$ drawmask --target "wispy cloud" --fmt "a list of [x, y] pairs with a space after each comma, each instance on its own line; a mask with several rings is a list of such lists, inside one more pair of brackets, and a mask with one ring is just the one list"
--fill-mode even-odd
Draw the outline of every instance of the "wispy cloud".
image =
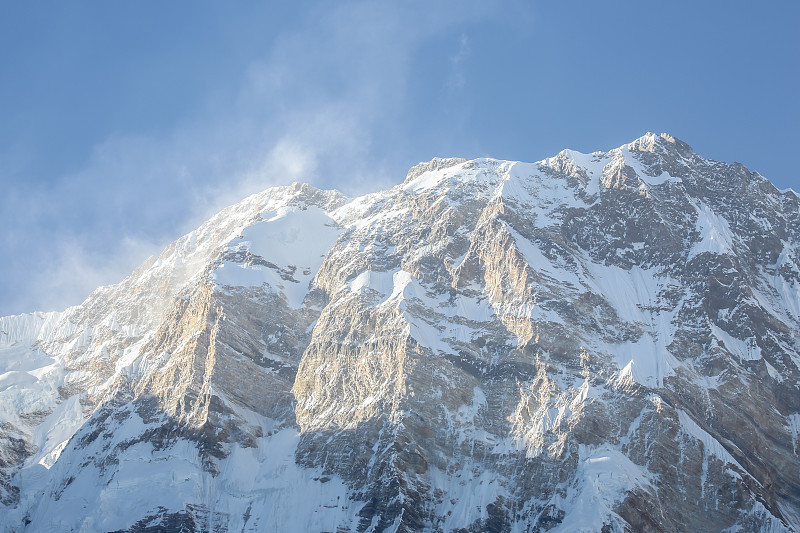
[[447, 88], [452, 91], [457, 90], [462, 90], [465, 85], [465, 75], [464, 64], [471, 52], [467, 35], [462, 33], [459, 39], [459, 47], [457, 53], [450, 58], [451, 68], [450, 76], [448, 79]]
[[479, 4], [446, 2], [430, 7], [423, 3], [379, 3], [361, 1], [338, 4], [316, 3], [301, 22], [278, 36], [271, 48], [253, 56], [250, 65], [233, 92], [213, 93], [201, 110], [180, 119], [169, 131], [154, 135], [119, 134], [98, 143], [81, 169], [58, 177], [45, 189], [23, 185], [10, 187], [0, 204], [5, 231], [2, 245], [17, 257], [0, 267], [0, 314], [38, 309], [58, 309], [76, 303], [98, 285], [119, 281], [139, 262], [222, 207], [272, 185], [303, 181], [325, 188], [336, 187], [351, 195], [385, 188], [398, 180], [395, 150], [386, 150], [385, 138], [379, 154], [374, 145], [376, 134], [393, 138], [393, 128], [401, 132], [408, 110], [407, 88], [416, 57], [431, 39], [450, 31], [460, 36], [460, 49], [451, 62], [455, 85], [463, 84], [462, 64], [469, 53], [467, 38], [460, 29], [464, 24], [481, 18], [487, 10]]

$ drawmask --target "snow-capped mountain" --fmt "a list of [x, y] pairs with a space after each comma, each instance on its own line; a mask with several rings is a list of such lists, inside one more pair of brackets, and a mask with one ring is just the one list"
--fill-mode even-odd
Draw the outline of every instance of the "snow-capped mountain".
[[615, 150], [585, 154], [567, 150], [534, 164], [492, 160], [438, 159], [412, 167], [402, 185], [354, 199], [299, 183], [258, 193], [220, 213], [149, 260], [118, 285], [99, 288], [82, 305], [61, 312], [0, 318], [0, 530], [29, 532], [284, 531], [340, 532], [457, 531], [569, 532], [582, 531], [800, 531], [800, 198], [742, 166], [707, 160], [670, 135], [647, 135]]

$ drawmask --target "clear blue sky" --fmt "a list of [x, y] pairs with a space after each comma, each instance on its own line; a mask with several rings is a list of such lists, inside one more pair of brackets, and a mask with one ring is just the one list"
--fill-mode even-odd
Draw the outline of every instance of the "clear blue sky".
[[492, 157], [535, 162], [568, 147], [586, 152], [613, 148], [651, 131], [672, 133], [709, 158], [741, 162], [783, 187], [799, 189], [797, 125], [800, 120], [800, 3], [795, 1], [547, 2], [242, 2], [144, 0], [133, 2], [4, 2], [0, 15], [0, 315], [61, 308], [80, 302], [95, 286], [119, 281], [147, 256], [195, 226], [214, 211], [270, 185], [302, 181], [354, 195], [384, 188], [403, 180], [407, 167], [435, 156]]

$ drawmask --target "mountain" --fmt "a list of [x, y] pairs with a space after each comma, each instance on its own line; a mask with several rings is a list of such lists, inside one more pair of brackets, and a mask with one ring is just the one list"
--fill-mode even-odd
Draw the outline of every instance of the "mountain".
[[313, 531], [350, 532], [800, 531], [800, 198], [741, 165], [706, 160], [679, 139], [650, 133], [615, 150], [585, 154], [567, 150], [535, 164], [484, 159], [438, 159], [412, 167], [402, 185], [354, 199], [301, 184], [268, 189], [224, 210], [150, 259], [119, 284], [98, 289], [82, 304], [59, 313], [38, 313], [0, 318], [0, 529], [29, 532]]

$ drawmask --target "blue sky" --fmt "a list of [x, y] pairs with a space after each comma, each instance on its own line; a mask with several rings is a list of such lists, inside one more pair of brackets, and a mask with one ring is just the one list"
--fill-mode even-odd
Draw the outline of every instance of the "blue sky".
[[95, 287], [123, 279], [137, 264], [221, 208], [267, 186], [302, 181], [356, 195], [400, 183], [409, 165], [438, 156], [481, 157], [536, 161], [568, 147], [586, 152], [611, 149], [650, 131], [673, 133], [707, 157], [744, 163], [782, 187], [800, 188], [796, 126], [800, 120], [800, 3], [791, 1], [553, 2], [284, 2], [140, 1], [78, 2], [4, 2], [0, 11], [0, 315], [63, 308], [80, 302]]

